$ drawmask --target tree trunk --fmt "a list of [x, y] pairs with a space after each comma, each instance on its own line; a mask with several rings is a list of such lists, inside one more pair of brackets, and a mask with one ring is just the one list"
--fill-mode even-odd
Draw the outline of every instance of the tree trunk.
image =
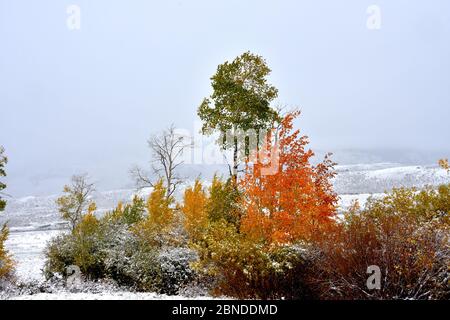
[[235, 185], [237, 184], [238, 165], [238, 144], [237, 137], [234, 137], [234, 141], [233, 160], [233, 170], [232, 179]]

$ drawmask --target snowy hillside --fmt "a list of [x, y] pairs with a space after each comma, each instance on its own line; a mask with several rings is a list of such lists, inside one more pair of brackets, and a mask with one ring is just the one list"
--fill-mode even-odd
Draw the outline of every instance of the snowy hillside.
[[382, 193], [393, 188], [402, 186], [407, 187], [422, 187], [426, 185], [437, 185], [450, 182], [450, 178], [446, 171], [436, 166], [401, 166], [397, 164], [387, 163], [381, 163], [377, 164], [365, 164], [336, 166], [337, 176], [334, 181], [334, 186], [337, 193], [342, 194], [380, 193]]

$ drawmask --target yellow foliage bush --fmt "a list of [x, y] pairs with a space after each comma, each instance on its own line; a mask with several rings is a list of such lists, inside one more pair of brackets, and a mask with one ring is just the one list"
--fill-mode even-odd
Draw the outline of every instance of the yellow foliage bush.
[[102, 230], [100, 222], [93, 213], [96, 209], [95, 203], [89, 206], [88, 212], [82, 217], [80, 221], [75, 227], [73, 231], [74, 257], [74, 264], [80, 267], [83, 274], [96, 275], [99, 271], [98, 260], [99, 260], [97, 248], [102, 239]]
[[146, 211], [146, 207], [145, 200], [137, 196], [134, 196], [132, 202], [124, 205], [122, 202], [119, 202], [116, 208], [111, 211], [106, 213], [103, 220], [118, 223], [122, 222], [130, 226], [134, 224], [143, 220]]
[[446, 157], [445, 159], [440, 159], [438, 162], [439, 166], [444, 169], [447, 170], [448, 173], [450, 173], [450, 166], [449, 161]]
[[174, 216], [174, 211], [171, 207], [173, 201], [173, 197], [166, 197], [167, 189], [163, 186], [163, 182], [161, 179], [155, 186], [147, 201], [148, 221], [157, 228], [161, 230], [168, 228], [171, 224], [173, 220]]
[[5, 242], [9, 234], [9, 231], [5, 224], [0, 231], [0, 279], [9, 276], [13, 271], [14, 266], [14, 262], [12, 258], [9, 254], [5, 247]]
[[172, 197], [166, 197], [166, 189], [163, 185], [163, 181], [161, 179], [154, 187], [148, 199], [146, 204], [148, 215], [132, 227], [133, 232], [142, 240], [150, 244], [161, 245], [168, 242], [172, 242], [170, 234], [174, 227], [174, 223], [175, 219], [174, 210], [172, 207], [174, 201]]
[[441, 185], [437, 187], [426, 187], [422, 189], [412, 188], [395, 188], [391, 191], [387, 193], [380, 199], [370, 198], [367, 203], [365, 213], [376, 219], [385, 216], [407, 216], [418, 221], [429, 221], [433, 219], [438, 219], [445, 224], [449, 225], [450, 199], [450, 184], [448, 185]]
[[183, 204], [181, 207], [181, 210], [184, 215], [184, 226], [189, 235], [190, 239], [195, 242], [200, 238], [202, 232], [204, 232], [208, 225], [208, 213], [206, 209], [208, 198], [206, 193], [200, 181], [196, 179], [194, 186], [186, 189], [184, 193]]

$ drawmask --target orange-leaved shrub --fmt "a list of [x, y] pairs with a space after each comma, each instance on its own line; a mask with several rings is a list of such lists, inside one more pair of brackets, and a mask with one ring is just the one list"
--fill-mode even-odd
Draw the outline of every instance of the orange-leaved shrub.
[[[312, 240], [318, 233], [326, 232], [327, 228], [333, 225], [336, 208], [337, 196], [334, 192], [330, 180], [334, 175], [333, 168], [334, 164], [327, 155], [324, 161], [316, 165], [311, 164], [311, 159], [314, 155], [313, 151], [305, 149], [308, 143], [307, 136], [300, 136], [300, 130], [293, 130], [293, 120], [298, 116], [300, 112], [293, 112], [285, 116], [278, 131], [267, 136], [266, 142], [257, 154], [258, 160], [251, 166], [247, 166], [247, 171], [241, 182], [241, 186], [244, 191], [244, 216], [242, 220], [241, 231], [256, 240], [261, 240], [271, 243], [293, 243], [299, 240]], [[271, 163], [265, 163], [264, 159], [270, 159]], [[271, 170], [267, 172], [267, 166], [271, 166]]]

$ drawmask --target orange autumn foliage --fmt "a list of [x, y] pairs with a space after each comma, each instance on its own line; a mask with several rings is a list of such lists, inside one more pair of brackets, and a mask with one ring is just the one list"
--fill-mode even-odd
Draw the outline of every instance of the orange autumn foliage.
[[314, 154], [311, 150], [305, 150], [309, 139], [305, 136], [301, 136], [299, 130], [293, 130], [293, 120], [301, 113], [297, 111], [288, 114], [282, 121], [279, 128], [268, 135], [265, 143], [260, 149], [253, 164], [247, 163], [245, 176], [240, 182], [241, 187], [245, 190], [244, 207], [246, 213], [242, 220], [241, 231], [255, 240], [261, 240], [267, 243], [290, 243], [300, 240], [311, 240], [334, 225], [335, 207], [337, 200], [337, 196], [334, 192], [330, 180], [335, 174], [333, 170], [334, 163], [326, 156], [323, 162], [313, 166], [310, 161]]

